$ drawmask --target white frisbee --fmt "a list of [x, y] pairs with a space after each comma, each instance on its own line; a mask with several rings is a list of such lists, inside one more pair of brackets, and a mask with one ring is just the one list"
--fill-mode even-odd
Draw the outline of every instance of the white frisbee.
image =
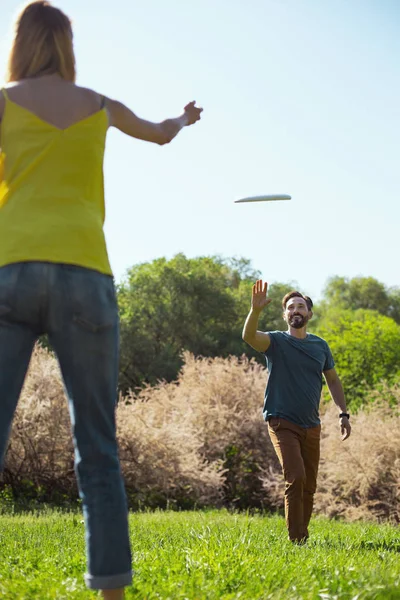
[[235, 203], [259, 202], [279, 201], [286, 200], [291, 200], [291, 196], [287, 194], [269, 194], [271, 195], [266, 195], [254, 196], [243, 198], [235, 201]]

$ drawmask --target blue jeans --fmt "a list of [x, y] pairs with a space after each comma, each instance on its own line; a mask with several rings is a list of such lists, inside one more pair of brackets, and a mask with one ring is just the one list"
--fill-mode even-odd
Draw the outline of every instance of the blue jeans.
[[69, 403], [75, 453], [75, 470], [84, 513], [88, 567], [85, 579], [88, 587], [94, 589], [109, 589], [123, 587], [132, 582], [131, 558], [128, 529], [128, 515], [126, 497], [119, 463], [115, 422], [118, 371], [119, 321], [113, 278], [95, 271], [75, 266], [41, 262], [23, 262], [0, 267], [0, 469], [2, 469], [12, 421], [35, 343], [39, 336], [46, 333], [59, 361]]

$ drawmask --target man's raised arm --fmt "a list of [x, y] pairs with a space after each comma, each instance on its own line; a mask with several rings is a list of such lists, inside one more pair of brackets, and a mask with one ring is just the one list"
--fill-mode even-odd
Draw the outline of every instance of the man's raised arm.
[[245, 322], [242, 334], [243, 340], [259, 352], [265, 352], [270, 345], [270, 337], [267, 333], [259, 331], [257, 328], [260, 314], [265, 307], [271, 302], [271, 298], [267, 298], [267, 293], [268, 285], [266, 281], [263, 285], [262, 280], [257, 280], [252, 289], [252, 295], [251, 308]]

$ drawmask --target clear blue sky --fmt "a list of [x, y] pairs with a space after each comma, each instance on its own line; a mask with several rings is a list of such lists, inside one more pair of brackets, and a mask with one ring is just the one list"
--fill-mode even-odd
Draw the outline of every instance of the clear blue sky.
[[[328, 276], [373, 276], [388, 286], [399, 286], [400, 188], [399, 148], [400, 132], [400, 35], [400, 2], [393, 0], [205, 0], [199, 3], [176, 0], [147, 0], [143, 3], [124, 0], [61, 0], [55, 3], [73, 19], [79, 83], [127, 103], [138, 115], [154, 121], [177, 115], [192, 98], [205, 108], [201, 122], [185, 130], [169, 145], [160, 147], [133, 140], [112, 129], [108, 136], [105, 172], [107, 207], [106, 234], [111, 262], [118, 281], [131, 265], [182, 252], [191, 257], [215, 254], [248, 258], [267, 281], [296, 281], [303, 290], [318, 299]], [[2, 0], [0, 25], [1, 57], [5, 58], [12, 20], [21, 2]], [[292, 202], [234, 205], [235, 198], [273, 192], [292, 194]]]

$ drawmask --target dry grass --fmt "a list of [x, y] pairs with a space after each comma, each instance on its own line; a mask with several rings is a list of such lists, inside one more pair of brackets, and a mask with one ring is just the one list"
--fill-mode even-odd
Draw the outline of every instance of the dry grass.
[[73, 465], [73, 449], [67, 404], [57, 362], [46, 350], [38, 347], [34, 353], [15, 417], [9, 446], [6, 458], [5, 480], [17, 487], [30, 481], [35, 487], [52, 488], [56, 487], [59, 491], [67, 493], [75, 484]]
[[[147, 388], [120, 400], [117, 411], [118, 436], [124, 477], [132, 506], [212, 506], [261, 507], [273, 509], [282, 506], [283, 481], [261, 412], [267, 372], [260, 365], [245, 358], [213, 359], [197, 359], [185, 353], [185, 363], [177, 381]], [[315, 511], [333, 517], [340, 516], [350, 519], [368, 518], [400, 521], [400, 388], [393, 387], [382, 391], [381, 402], [375, 402], [373, 409], [352, 416], [353, 435], [343, 444], [339, 435], [336, 409], [328, 406], [323, 416], [322, 455]], [[44, 349], [36, 348], [17, 412], [6, 462], [6, 478], [16, 489], [28, 480], [48, 494], [55, 490], [64, 494], [74, 493], [75, 486], [69, 416], [57, 363]], [[396, 409], [388, 409], [387, 397]]]
[[183, 495], [201, 504], [218, 505], [227, 501], [242, 507], [248, 502], [261, 504], [263, 494], [261, 480], [254, 476], [254, 470], [258, 471], [268, 455], [272, 458], [265, 425], [262, 420], [260, 403], [265, 385], [265, 376], [261, 367], [255, 363], [233, 357], [229, 359], [196, 359], [188, 353], [184, 357], [184, 366], [175, 383], [161, 383], [156, 387], [146, 389], [121, 401], [117, 413], [117, 418], [122, 460], [127, 486], [143, 491], [149, 487], [158, 493], [168, 494], [169, 500], [182, 500]]
[[316, 499], [316, 509], [323, 514], [333, 517], [342, 516], [349, 520], [373, 517], [378, 520], [386, 519], [400, 523], [400, 418], [391, 414], [387, 407], [382, 406], [379, 410], [369, 411], [361, 411], [352, 417], [352, 436], [343, 443], [338, 435], [337, 414], [331, 406], [324, 415], [324, 426], [321, 450], [322, 455], [319, 478], [319, 489]]

